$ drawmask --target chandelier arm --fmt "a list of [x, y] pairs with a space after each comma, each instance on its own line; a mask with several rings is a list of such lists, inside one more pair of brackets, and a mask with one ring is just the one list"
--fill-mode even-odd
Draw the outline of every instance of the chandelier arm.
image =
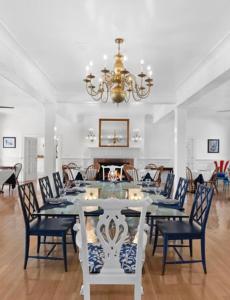
[[102, 97], [103, 92], [102, 90], [98, 88], [98, 90], [96, 91], [92, 91], [94, 90], [87, 85], [86, 87], [87, 93], [94, 99], [92, 100], [99, 101], [100, 101]]

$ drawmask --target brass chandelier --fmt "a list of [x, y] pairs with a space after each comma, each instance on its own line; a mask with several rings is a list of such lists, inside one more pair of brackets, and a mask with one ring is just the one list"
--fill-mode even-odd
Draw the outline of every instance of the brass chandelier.
[[121, 38], [116, 38], [115, 42], [118, 46], [118, 50], [115, 58], [114, 69], [111, 71], [105, 67], [101, 71], [102, 75], [99, 79], [99, 83], [97, 89], [94, 83], [95, 79], [95, 75], [89, 72], [89, 67], [87, 67], [88, 74], [87, 74], [85, 80], [87, 93], [96, 101], [101, 101], [105, 103], [109, 100], [109, 94], [113, 102], [118, 104], [122, 102], [128, 103], [131, 95], [135, 101], [139, 101], [148, 97], [150, 93], [153, 83], [151, 67], [148, 67], [148, 76], [143, 71], [143, 60], [141, 60], [142, 69], [140, 73], [136, 76], [131, 73], [125, 68], [124, 63], [124, 56], [120, 52], [120, 46], [125, 40]]

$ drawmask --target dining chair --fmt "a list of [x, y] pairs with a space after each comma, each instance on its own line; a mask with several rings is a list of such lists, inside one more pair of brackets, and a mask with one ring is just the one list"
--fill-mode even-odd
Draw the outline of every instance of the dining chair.
[[[123, 285], [134, 285], [134, 300], [140, 300], [142, 292], [142, 268], [144, 261], [145, 248], [147, 241], [147, 236], [144, 231], [145, 227], [145, 217], [147, 208], [149, 205], [149, 200], [143, 200], [111, 199], [107, 200], [103, 199], [89, 201], [83, 200], [78, 202], [79, 208], [80, 224], [75, 224], [76, 236], [76, 242], [79, 249], [79, 258], [81, 263], [83, 274], [83, 285], [81, 289], [81, 294], [84, 295], [84, 300], [90, 300], [90, 285], [100, 285], [104, 284]], [[91, 237], [91, 242], [88, 243], [85, 216], [85, 212], [92, 206], [102, 208], [102, 212], [97, 222], [95, 222], [95, 238]], [[139, 215], [131, 225], [129, 221], [121, 211], [128, 207], [133, 210], [138, 210]]]
[[137, 170], [134, 166], [130, 165], [124, 165], [124, 171], [127, 175], [128, 172], [129, 181], [133, 181], [136, 182], [140, 179], [138, 179], [138, 174]]
[[165, 196], [166, 198], [170, 198], [172, 193], [172, 191], [175, 175], [172, 173], [168, 173], [166, 181], [164, 188], [164, 189], [161, 193], [161, 195]]
[[146, 165], [145, 168], [146, 169], [154, 170], [158, 168], [156, 164], [152, 163], [150, 163]]
[[63, 183], [68, 186], [71, 185], [71, 184], [74, 180], [74, 176], [71, 168], [67, 165], [62, 165], [63, 179]]
[[[188, 187], [188, 180], [180, 177], [178, 183], [175, 195], [171, 204], [169, 200], [166, 205], [163, 201], [156, 204], [160, 207], [171, 208], [180, 210], [184, 210], [183, 206], [184, 206], [185, 199]], [[153, 230], [155, 225], [153, 216], [150, 219], [150, 232], [149, 241], [151, 242], [153, 235]], [[175, 200], [177, 200], [176, 202], [175, 204]]]
[[18, 183], [18, 178], [22, 168], [22, 164], [20, 163], [16, 163], [13, 168], [14, 170], [14, 172], [3, 185], [2, 188], [3, 189], [5, 185], [8, 185], [9, 187], [9, 196], [12, 188], [13, 191], [15, 187]]
[[159, 187], [160, 187], [161, 183], [161, 177], [164, 167], [165, 166], [161, 166], [159, 167], [158, 167], [154, 176], [153, 181], [153, 185]]
[[47, 176], [43, 177], [38, 179], [41, 193], [42, 199], [44, 204], [45, 204], [47, 199], [52, 198], [54, 198], [53, 193], [49, 179], [49, 177]]
[[90, 181], [95, 180], [98, 172], [98, 168], [94, 165], [91, 165], [87, 167], [86, 171], [85, 175], [86, 173], [86, 179]]
[[188, 167], [186, 167], [186, 177], [189, 183], [188, 187], [188, 191], [192, 193], [196, 192], [195, 191], [195, 185], [191, 169]]
[[[67, 267], [66, 236], [68, 231], [71, 230], [72, 236], [72, 244], [76, 253], [75, 234], [73, 230], [73, 226], [72, 222], [63, 221], [63, 218], [42, 218], [33, 214], [39, 210], [39, 206], [34, 188], [33, 182], [28, 182], [28, 183], [20, 185], [18, 187], [19, 196], [24, 219], [25, 227], [25, 248], [24, 265], [24, 269], [26, 269], [28, 260], [30, 258], [42, 259], [59, 260], [64, 260], [64, 265], [65, 271], [67, 271]], [[37, 236], [37, 255], [29, 255], [30, 243], [30, 236]], [[63, 255], [62, 257], [50, 256], [53, 251], [58, 244], [62, 244]], [[39, 255], [40, 249], [40, 244], [52, 245], [51, 249], [48, 251], [47, 255]], [[51, 241], [47, 242], [45, 237], [59, 237], [63, 240], [61, 242], [55, 241]], [[41, 240], [41, 237], [44, 237], [44, 241]]]
[[218, 195], [217, 179], [218, 181], [217, 177], [217, 173], [218, 175], [217, 169], [215, 169], [212, 174], [210, 179], [209, 180], [204, 182], [205, 185], [208, 186], [212, 187], [216, 192]]
[[61, 180], [61, 177], [59, 172], [55, 172], [51, 175], [53, 175], [53, 180], [55, 188], [56, 193], [56, 197], [60, 197], [60, 189], [63, 189], [64, 188], [63, 184]]
[[[156, 224], [155, 237], [153, 249], [153, 254], [154, 256], [157, 247], [163, 247], [162, 272], [163, 276], [165, 272], [165, 268], [166, 264], [173, 264], [196, 263], [202, 263], [203, 267], [204, 273], [207, 273], [206, 263], [205, 242], [205, 231], [210, 209], [213, 196], [213, 188], [210, 188], [204, 185], [198, 185], [196, 192], [194, 196], [194, 200], [190, 214], [189, 221], [157, 221]], [[188, 247], [190, 251], [190, 257], [194, 256], [193, 255], [193, 240], [200, 240], [201, 244], [201, 259], [192, 259], [188, 260], [183, 258], [181, 254], [178, 250], [178, 248]], [[171, 246], [178, 256], [180, 260], [167, 260], [168, 248]], [[163, 239], [163, 245], [158, 245], [158, 237], [160, 231]], [[186, 240], [190, 243], [188, 245], [182, 244], [176, 244], [176, 241], [183, 241]], [[174, 244], [168, 244], [171, 240]]]

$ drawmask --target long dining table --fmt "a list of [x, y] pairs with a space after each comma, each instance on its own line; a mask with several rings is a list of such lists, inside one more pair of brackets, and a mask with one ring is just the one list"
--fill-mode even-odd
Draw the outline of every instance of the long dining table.
[[[141, 183], [127, 182], [117, 182], [117, 183], [102, 181], [83, 182], [80, 187], [74, 188], [70, 190], [67, 189], [65, 195], [59, 198], [47, 200], [46, 204], [41, 206], [38, 211], [34, 212], [34, 215], [39, 216], [59, 216], [78, 217], [78, 202], [81, 200], [110, 199], [111, 201], [114, 199], [128, 199], [133, 200], [150, 199], [150, 204], [147, 211], [147, 215], [149, 219], [164, 218], [170, 218], [177, 219], [188, 218], [188, 215], [184, 212], [176, 209], [163, 207], [156, 205], [160, 202], [168, 202], [170, 200], [161, 195], [156, 195], [153, 188], [149, 187], [142, 187]], [[84, 213], [89, 216], [97, 216], [101, 214], [101, 211], [99, 207], [92, 207]], [[123, 213], [128, 216], [138, 216], [139, 212], [128, 208]]]

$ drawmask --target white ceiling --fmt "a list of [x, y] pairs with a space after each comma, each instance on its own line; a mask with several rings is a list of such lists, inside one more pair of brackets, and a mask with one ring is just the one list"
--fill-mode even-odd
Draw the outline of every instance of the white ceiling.
[[191, 71], [226, 34], [230, 27], [230, 20], [229, 16], [230, 6], [230, 0], [173, 0], [144, 1], [134, 0], [119, 0], [115, 1], [103, 0], [86, 0], [82, 1], [70, 0], [19, 0], [0, 0], [0, 19], [12, 34], [20, 45], [29, 55], [32, 60], [36, 61], [47, 76], [52, 84], [56, 87], [60, 100], [65, 101], [71, 98], [71, 101], [86, 100], [91, 100], [85, 93], [82, 79], [88, 61], [92, 59], [95, 63], [94, 70], [100, 70], [103, 62], [101, 57], [104, 53], [108, 54], [110, 65], [115, 52], [114, 37], [121, 36], [125, 38], [124, 53], [128, 55], [127, 67], [136, 74], [139, 70], [139, 62], [142, 58], [152, 66], [155, 82], [151, 100], [159, 102], [175, 102], [175, 91], [179, 84]]

